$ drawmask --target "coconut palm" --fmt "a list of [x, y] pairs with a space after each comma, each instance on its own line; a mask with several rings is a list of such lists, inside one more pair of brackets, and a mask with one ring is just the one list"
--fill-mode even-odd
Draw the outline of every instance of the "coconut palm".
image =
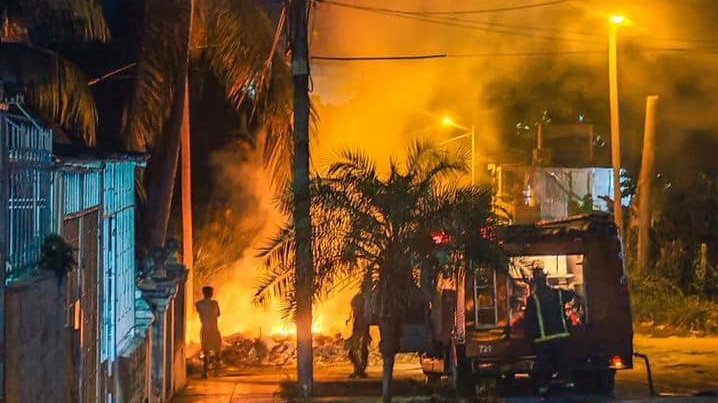
[[248, 111], [253, 123], [260, 122], [269, 134], [264, 148], [269, 162], [275, 165], [287, 159], [290, 148], [291, 80], [288, 66], [277, 53], [277, 30], [263, 7], [254, 0], [151, 0], [146, 2], [143, 43], [133, 97], [128, 108], [128, 116], [123, 131], [125, 140], [130, 150], [148, 152], [151, 156], [145, 179], [146, 200], [141, 211], [142, 243], [145, 248], [162, 245], [165, 240], [178, 163], [181, 133], [188, 137], [189, 95], [189, 69], [191, 65], [212, 72], [223, 86], [228, 100], [240, 110]]
[[86, 76], [75, 66], [54, 50], [60, 45], [73, 42], [106, 41], [110, 37], [98, 0], [59, 1], [49, 0], [6, 0], [0, 6], [0, 100], [21, 96], [35, 114], [51, 125], [83, 139], [89, 145], [94, 144], [97, 119], [97, 114]]
[[[487, 240], [480, 236], [480, 228], [494, 222], [495, 218], [490, 211], [491, 194], [488, 188], [478, 186], [464, 187], [458, 185], [458, 176], [466, 171], [465, 157], [449, 155], [424, 142], [415, 142], [402, 166], [392, 160], [387, 177], [381, 177], [370, 158], [361, 153], [346, 151], [340, 155], [340, 160], [330, 165], [327, 176], [314, 178], [311, 189], [314, 268], [314, 298], [321, 299], [346, 282], [366, 282], [363, 291], [371, 306], [372, 321], [379, 325], [381, 337], [380, 347], [384, 364], [383, 392], [385, 401], [389, 401], [394, 357], [399, 348], [399, 340], [402, 321], [415, 306], [424, 306], [433, 295], [439, 275], [449, 275], [462, 266], [463, 259], [468, 258], [481, 262], [493, 257], [497, 249]], [[268, 275], [256, 293], [257, 302], [276, 296], [286, 297], [290, 312], [293, 306], [294, 257], [292, 253], [294, 240], [293, 227], [287, 225], [261, 252], [267, 263]], [[432, 237], [440, 231], [452, 242], [439, 250]], [[280, 204], [289, 214], [292, 199], [290, 194], [282, 199]]]

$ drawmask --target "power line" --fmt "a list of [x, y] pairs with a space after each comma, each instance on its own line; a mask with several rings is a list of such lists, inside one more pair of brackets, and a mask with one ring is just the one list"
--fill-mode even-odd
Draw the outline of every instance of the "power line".
[[88, 86], [92, 86], [106, 79], [116, 75], [137, 65], [137, 61], [129, 64], [109, 72], [99, 77], [95, 78], [92, 79], [88, 81]]
[[[545, 52], [494, 52], [463, 54], [448, 54], [444, 53], [420, 55], [396, 55], [374, 56], [312, 56], [310, 59], [320, 61], [384, 61], [407, 60], [446, 59], [469, 58], [506, 57], [539, 57], [600, 54], [605, 54], [607, 49], [600, 50], [588, 50]], [[666, 53], [697, 52], [713, 54], [718, 53], [717, 49], [664, 48], [628, 48], [620, 50], [624, 52], [653, 53], [651, 52]]]
[[402, 60], [413, 60], [432, 59], [445, 58], [449, 56], [446, 54], [427, 54], [423, 55], [407, 55], [385, 56], [312, 56], [311, 59], [315, 60], [338, 61], [379, 61]]
[[346, 7], [377, 11], [396, 13], [412, 15], [455, 15], [478, 14], [504, 12], [521, 10], [556, 5], [573, 1], [571, 0], [557, 0], [538, 3], [502, 7], [498, 8], [481, 9], [477, 10], [447, 11], [410, 11], [357, 5], [339, 2], [332, 0], [322, 0], [321, 2], [323, 3]]
[[[408, 11], [377, 7], [365, 6], [340, 2], [332, 0], [323, 0], [322, 3], [352, 9], [384, 15], [454, 27], [499, 34], [528, 37], [536, 39], [584, 43], [603, 44], [604, 40], [591, 40], [590, 37], [595, 37], [593, 33], [568, 31], [552, 28], [530, 26], [475, 20], [454, 17], [450, 15], [456, 15], [488, 12], [506, 11], [552, 5], [572, 1], [570, 0], [535, 3], [529, 5], [477, 10], [450, 12], [436, 12]], [[709, 44], [718, 44], [716, 40], [696, 38], [682, 38], [635, 36], [626, 36], [626, 39], [636, 39], [657, 42], [667, 42]], [[582, 39], [568, 37], [560, 34], [586, 37]], [[544, 35], [526, 31], [546, 32], [550, 35]]]
[[337, 2], [332, 0], [325, 0], [324, 3], [341, 7], [375, 13], [395, 17], [432, 23], [451, 27], [462, 28], [477, 31], [508, 35], [527, 37], [535, 39], [542, 39], [558, 41], [601, 44], [603, 41], [592, 41], [584, 39], [579, 39], [553, 35], [542, 35], [526, 32], [520, 32], [496, 28], [490, 26], [482, 25], [482, 22], [475, 22], [468, 20], [446, 17], [437, 17], [429, 15], [422, 15], [422, 13], [396, 11], [389, 9], [363, 6]]

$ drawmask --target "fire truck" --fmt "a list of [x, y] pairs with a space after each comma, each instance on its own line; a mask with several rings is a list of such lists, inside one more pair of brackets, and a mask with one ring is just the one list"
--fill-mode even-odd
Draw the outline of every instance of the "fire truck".
[[616, 370], [630, 369], [633, 365], [633, 331], [627, 279], [618, 234], [609, 214], [590, 214], [524, 225], [513, 225], [497, 228], [496, 235], [506, 254], [506, 268], [479, 267], [469, 262], [456, 276], [453, 286], [439, 291], [431, 316], [433, 343], [421, 353], [422, 368], [429, 379], [448, 375], [453, 386], [464, 389], [487, 379], [509, 383], [520, 377], [531, 379], [534, 360], [533, 341], [528, 335], [524, 316], [531, 292], [531, 278], [534, 268], [543, 268], [550, 287], [574, 291], [576, 298], [565, 303], [566, 314], [571, 323], [570, 354], [577, 389], [590, 393], [611, 394]]

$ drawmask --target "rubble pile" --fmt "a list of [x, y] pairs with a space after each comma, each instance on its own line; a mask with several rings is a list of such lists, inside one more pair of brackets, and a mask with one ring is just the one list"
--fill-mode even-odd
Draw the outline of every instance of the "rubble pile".
[[[225, 338], [222, 354], [222, 360], [223, 366], [241, 367], [254, 366], [290, 366], [296, 364], [296, 339], [292, 336], [267, 336], [259, 338], [246, 337], [241, 335], [236, 335]], [[346, 339], [338, 334], [333, 337], [324, 335], [315, 335], [313, 344], [314, 348], [314, 361], [317, 366], [324, 366], [343, 363], [349, 364], [348, 355], [348, 344]], [[374, 342], [370, 348], [369, 361], [369, 366], [381, 365], [381, 356]], [[418, 362], [418, 356], [414, 354], [400, 354], [397, 358], [397, 362]], [[190, 366], [201, 368], [202, 360], [199, 353], [190, 359]]]

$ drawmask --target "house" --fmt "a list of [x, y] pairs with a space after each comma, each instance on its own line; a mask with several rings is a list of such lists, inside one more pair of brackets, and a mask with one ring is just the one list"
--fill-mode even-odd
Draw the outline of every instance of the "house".
[[[53, 132], [26, 113], [21, 103], [13, 102], [0, 112], [0, 234], [0, 256], [6, 267], [1, 289], [7, 306], [2, 306], [3, 346], [3, 395], [7, 401], [106, 402], [167, 402], [184, 381], [184, 372], [166, 364], [183, 358], [184, 339], [179, 343], [176, 329], [166, 322], [184, 321], [183, 304], [175, 304], [176, 295], [184, 283], [183, 268], [170, 257], [154, 266], [171, 267], [171, 275], [151, 287], [154, 272], [141, 273], [138, 269], [135, 247], [135, 185], [137, 168], [143, 166], [144, 159], [129, 155], [85, 156], [53, 154]], [[38, 270], [43, 243], [49, 234], [59, 234], [74, 250], [75, 268], [66, 273], [49, 273]]]
[[[592, 125], [587, 123], [575, 123], [563, 125], [555, 125], [545, 131], [539, 124], [537, 132], [536, 146], [531, 156], [531, 164], [524, 160], [500, 160], [487, 166], [491, 177], [494, 194], [494, 203], [499, 214], [505, 216], [515, 223], [534, 223], [541, 220], [550, 220], [593, 211], [612, 212], [612, 206], [609, 201], [614, 198], [613, 168], [604, 161], [600, 161], [595, 157], [594, 146], [595, 142]], [[622, 201], [626, 204], [630, 201], [626, 198]]]

